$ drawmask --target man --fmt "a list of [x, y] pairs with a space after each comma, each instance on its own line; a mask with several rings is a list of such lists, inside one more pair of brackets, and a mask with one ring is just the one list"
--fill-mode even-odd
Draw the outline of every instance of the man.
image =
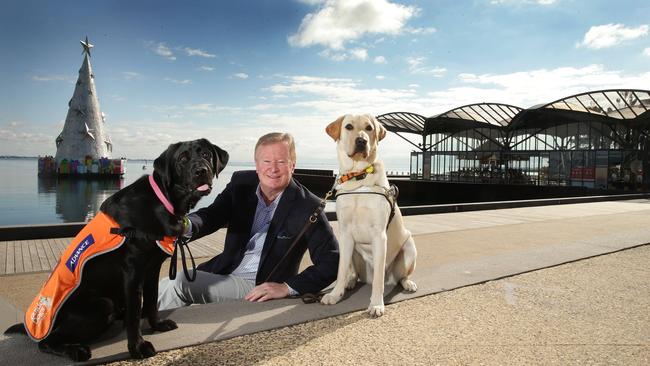
[[[293, 138], [289, 133], [271, 133], [261, 137], [255, 147], [255, 161], [256, 171], [242, 171], [234, 173], [229, 184], [210, 206], [203, 208], [188, 216], [190, 222], [189, 231], [192, 240], [210, 234], [223, 227], [228, 226], [223, 253], [198, 266], [196, 280], [190, 283], [180, 272], [174, 280], [164, 279], [160, 282], [158, 305], [160, 310], [198, 303], [222, 302], [243, 299], [250, 301], [264, 301], [300, 294], [318, 292], [333, 282], [336, 277], [338, 262], [338, 244], [324, 213], [312, 224], [292, 250], [287, 254], [289, 247], [321, 201], [291, 177], [296, 165], [295, 145]], [[299, 265], [307, 249], [314, 264], [298, 274]]]

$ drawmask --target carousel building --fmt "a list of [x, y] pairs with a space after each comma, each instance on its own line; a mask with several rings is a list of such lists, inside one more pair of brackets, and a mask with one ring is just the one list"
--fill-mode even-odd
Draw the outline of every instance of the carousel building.
[[650, 168], [650, 90], [617, 89], [585, 92], [526, 109], [512, 105], [495, 103], [480, 103], [462, 106], [431, 117], [405, 112], [386, 113], [377, 117], [384, 126], [413, 145], [416, 149], [411, 154], [410, 179], [418, 180], [471, 183], [582, 187], [605, 190], [647, 190], [650, 186], [648, 175]]

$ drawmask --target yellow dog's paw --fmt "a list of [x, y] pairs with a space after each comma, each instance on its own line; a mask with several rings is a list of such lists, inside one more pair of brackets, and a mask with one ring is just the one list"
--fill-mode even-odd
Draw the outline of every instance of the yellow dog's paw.
[[358, 279], [356, 275], [349, 275], [347, 278], [346, 282], [345, 289], [350, 290], [354, 288], [355, 288]]
[[332, 293], [328, 293], [323, 296], [321, 300], [321, 303], [327, 305], [333, 305], [339, 302], [342, 297], [342, 293], [341, 295], [334, 294]]
[[402, 285], [403, 289], [409, 292], [413, 292], [417, 291], [417, 284], [413, 281], [409, 279], [404, 279], [400, 281], [401, 287]]
[[367, 310], [370, 316], [375, 317], [379, 317], [385, 314], [385, 308], [384, 304], [380, 304], [376, 305], [370, 304]]

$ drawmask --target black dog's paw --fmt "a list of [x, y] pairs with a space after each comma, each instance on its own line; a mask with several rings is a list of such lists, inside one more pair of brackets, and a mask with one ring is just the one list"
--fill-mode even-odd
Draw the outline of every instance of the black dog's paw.
[[176, 329], [179, 327], [177, 325], [173, 320], [169, 319], [158, 321], [152, 328], [154, 331], [165, 332]]
[[17, 323], [19, 324], [15, 324], [5, 330], [4, 335], [15, 334], [26, 334], [26, 330], [24, 325], [22, 324], [24, 323]]
[[76, 362], [80, 362], [87, 361], [91, 356], [91, 351], [89, 347], [85, 345], [81, 344], [69, 344], [51, 343], [47, 340], [43, 340], [38, 343], [38, 347], [41, 352], [49, 353], [54, 354], [60, 356], [68, 356], [72, 360]]
[[69, 358], [76, 362], [80, 362], [87, 361], [91, 356], [91, 351], [89, 347], [85, 345], [77, 344], [67, 345], [65, 353], [69, 356]]
[[153, 345], [149, 341], [142, 340], [141, 342], [137, 343], [133, 346], [129, 345], [129, 352], [132, 358], [141, 359], [151, 357], [155, 355], [156, 351]]

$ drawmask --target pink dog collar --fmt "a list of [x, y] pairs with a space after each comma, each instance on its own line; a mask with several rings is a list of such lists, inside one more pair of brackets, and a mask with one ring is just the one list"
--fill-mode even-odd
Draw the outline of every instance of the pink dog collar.
[[173, 216], [174, 212], [174, 208], [167, 198], [164, 195], [155, 181], [153, 175], [149, 175], [149, 182], [155, 193], [158, 198], [165, 207], [169, 213], [170, 212]]

